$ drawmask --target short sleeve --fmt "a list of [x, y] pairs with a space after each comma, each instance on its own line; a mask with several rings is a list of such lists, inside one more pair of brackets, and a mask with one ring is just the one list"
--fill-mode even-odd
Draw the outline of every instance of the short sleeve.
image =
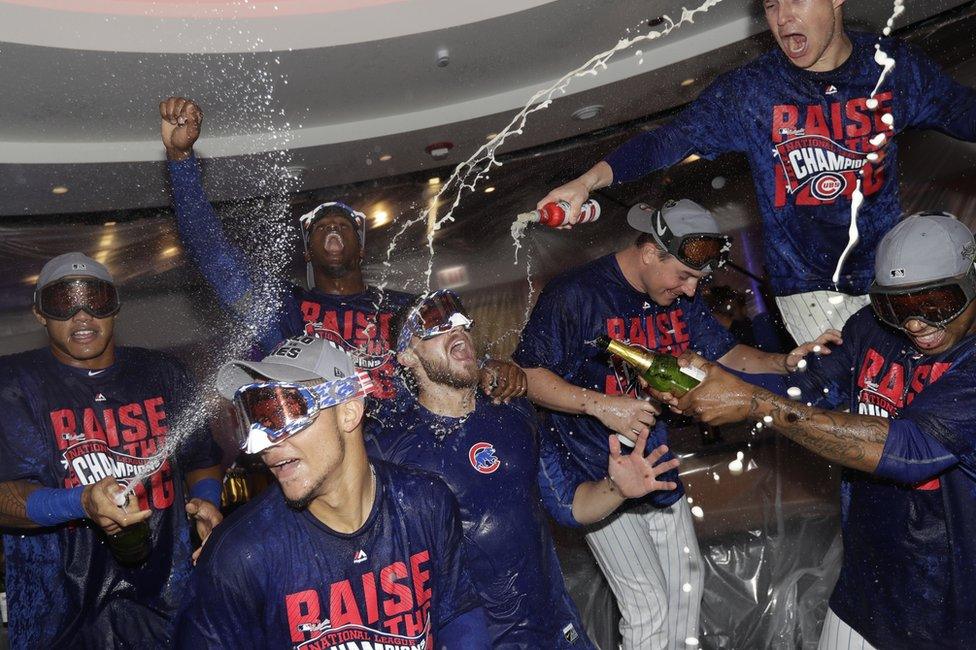
[[579, 525], [572, 512], [576, 490], [580, 484], [585, 482], [589, 479], [578, 471], [576, 464], [570, 460], [569, 454], [555, 434], [546, 426], [539, 431], [539, 461], [538, 484], [543, 505], [551, 517], [562, 526], [574, 527]]
[[738, 344], [733, 335], [720, 325], [708, 309], [700, 294], [696, 294], [689, 304], [687, 312], [687, 318], [692, 348], [702, 356], [711, 361], [715, 361], [723, 356]]
[[557, 280], [543, 290], [522, 332], [513, 360], [523, 368], [545, 368], [564, 378], [573, 374], [582, 361], [577, 351], [581, 335], [579, 324], [580, 312], [577, 292], [565, 283]]

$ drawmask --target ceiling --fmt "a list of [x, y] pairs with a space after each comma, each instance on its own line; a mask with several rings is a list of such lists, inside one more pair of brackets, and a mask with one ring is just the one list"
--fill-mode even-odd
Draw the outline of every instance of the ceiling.
[[[544, 112], [532, 114], [524, 129], [499, 149], [508, 152], [551, 143], [667, 110], [691, 100], [713, 76], [750, 58], [768, 45], [760, 34], [766, 27], [753, 0], [710, 0], [709, 7], [662, 39], [645, 40], [679, 21], [684, 0], [494, 0], [488, 4], [447, 0], [198, 0], [8, 0], [0, 8], [0, 150], [0, 215], [58, 215], [167, 205], [168, 201], [156, 104], [174, 93], [196, 99], [207, 113], [198, 153], [209, 160], [207, 179], [209, 195], [218, 200], [269, 193], [268, 176], [287, 165], [298, 178], [297, 189], [313, 189], [398, 176], [460, 163], [499, 131], [536, 92], [625, 39], [645, 39], [617, 52], [598, 73], [575, 77]], [[850, 21], [879, 28], [890, 15], [889, 2], [847, 2]], [[901, 26], [969, 2], [958, 0], [909, 1]], [[442, 140], [454, 145], [446, 159], [434, 161], [424, 148]], [[603, 107], [592, 120], [575, 120], [572, 113], [591, 104]], [[438, 66], [438, 55], [446, 50], [447, 64]]]

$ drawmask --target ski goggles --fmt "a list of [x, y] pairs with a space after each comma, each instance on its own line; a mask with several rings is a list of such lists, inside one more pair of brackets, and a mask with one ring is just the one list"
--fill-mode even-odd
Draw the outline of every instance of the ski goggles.
[[350, 400], [364, 397], [374, 392], [375, 386], [366, 372], [358, 372], [351, 376], [311, 386], [296, 383], [272, 381], [259, 382], [243, 386], [236, 391], [233, 401], [238, 420], [235, 434], [238, 445], [248, 453], [257, 453], [305, 429], [312, 423], [319, 412]]
[[307, 245], [308, 234], [316, 221], [320, 218], [326, 216], [327, 211], [331, 209], [340, 211], [346, 215], [353, 223], [359, 238], [360, 245], [364, 247], [365, 241], [366, 217], [364, 213], [358, 211], [343, 202], [334, 201], [321, 204], [309, 212], [301, 216], [299, 219], [301, 225], [303, 238]]
[[976, 270], [972, 270], [963, 276], [941, 280], [916, 287], [881, 287], [875, 284], [870, 290], [871, 305], [878, 318], [887, 324], [900, 329], [907, 320], [915, 319], [936, 327], [943, 327], [961, 315], [976, 297]]
[[398, 338], [396, 350], [400, 353], [407, 348], [412, 337], [417, 336], [423, 340], [426, 340], [450, 331], [459, 325], [469, 330], [473, 324], [473, 320], [468, 316], [458, 295], [450, 290], [439, 290], [427, 296], [415, 307], [411, 311], [405, 321]]
[[35, 293], [35, 305], [39, 313], [48, 318], [61, 321], [70, 319], [82, 309], [95, 318], [107, 318], [117, 313], [121, 307], [116, 287], [112, 283], [96, 278], [86, 277], [82, 278], [60, 280], [45, 286]]

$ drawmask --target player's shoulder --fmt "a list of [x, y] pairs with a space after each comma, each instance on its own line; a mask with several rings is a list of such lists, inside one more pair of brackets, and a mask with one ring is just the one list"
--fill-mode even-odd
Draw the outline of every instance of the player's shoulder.
[[514, 398], [507, 403], [495, 404], [488, 398], [484, 398], [479, 398], [479, 405], [486, 409], [493, 411], [504, 417], [510, 418], [523, 421], [528, 425], [534, 425], [537, 416], [534, 408], [530, 402], [525, 398]]
[[12, 380], [17, 378], [24, 373], [47, 364], [54, 360], [47, 348], [41, 348], [7, 355], [0, 357], [0, 381]]
[[445, 506], [456, 502], [455, 497], [443, 480], [433, 473], [413, 467], [407, 467], [376, 459], [371, 461], [376, 472], [378, 479], [384, 482], [395, 500], [406, 499], [412, 509]]
[[274, 485], [236, 510], [214, 529], [204, 548], [204, 559], [209, 565], [218, 568], [260, 562], [279, 537], [291, 513], [278, 486]]

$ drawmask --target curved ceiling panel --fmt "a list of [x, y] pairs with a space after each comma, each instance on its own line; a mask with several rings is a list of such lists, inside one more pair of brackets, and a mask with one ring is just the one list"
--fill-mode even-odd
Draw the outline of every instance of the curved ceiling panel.
[[520, 12], [549, 3], [554, 0], [493, 0], [489, 2], [462, 2], [450, 0], [201, 0], [7, 0], [0, 3], [0, 41], [51, 47], [97, 51], [164, 53], [229, 53], [263, 51], [286, 51], [361, 43], [456, 27]]

